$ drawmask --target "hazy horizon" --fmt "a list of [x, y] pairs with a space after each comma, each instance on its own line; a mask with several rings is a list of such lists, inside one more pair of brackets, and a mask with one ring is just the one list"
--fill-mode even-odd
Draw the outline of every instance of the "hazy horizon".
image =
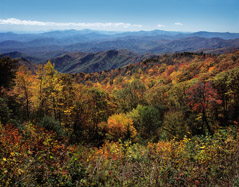
[[96, 32], [108, 33], [117, 34], [129, 32], [135, 33], [133, 32], [146, 32], [161, 31], [165, 32], [180, 33], [190, 34], [191, 33], [205, 32], [212, 33], [224, 33], [239, 34], [239, 32], [222, 32], [214, 31], [200, 30], [192, 32], [193, 31], [175, 31], [169, 30], [157, 29], [147, 30], [143, 30], [129, 31], [131, 30], [120, 31], [114, 30], [116, 31], [106, 30], [102, 30], [90, 29], [87, 28], [83, 29], [58, 29], [40, 30], [33, 30], [35, 31], [27, 30], [0, 30], [0, 33], [6, 33], [23, 34], [38, 34], [52, 32], [57, 32], [74, 31], [87, 31], [85, 30]]

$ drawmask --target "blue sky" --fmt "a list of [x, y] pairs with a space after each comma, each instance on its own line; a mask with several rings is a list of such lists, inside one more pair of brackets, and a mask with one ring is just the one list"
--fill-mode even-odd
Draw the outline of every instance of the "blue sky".
[[86, 29], [124, 31], [147, 30], [157, 29], [171, 31], [186, 31], [190, 32], [201, 31], [232, 32], [239, 32], [239, 0], [0, 0], [0, 31], [36, 31], [68, 29]]

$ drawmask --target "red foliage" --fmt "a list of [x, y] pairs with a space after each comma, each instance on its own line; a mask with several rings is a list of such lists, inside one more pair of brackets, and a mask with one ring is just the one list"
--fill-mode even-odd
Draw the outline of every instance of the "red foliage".
[[222, 101], [218, 99], [218, 96], [215, 90], [212, 86], [210, 82], [199, 82], [195, 84], [185, 92], [188, 94], [188, 105], [192, 107], [194, 111], [202, 112], [206, 109], [210, 108], [213, 105], [217, 104], [221, 104]]

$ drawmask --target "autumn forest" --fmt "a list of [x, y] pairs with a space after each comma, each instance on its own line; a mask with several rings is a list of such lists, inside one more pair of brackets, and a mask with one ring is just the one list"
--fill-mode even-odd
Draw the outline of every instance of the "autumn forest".
[[50, 61], [43, 65], [36, 65], [32, 67], [21, 65], [15, 60], [8, 57], [0, 56], [0, 186], [235, 186], [239, 185], [239, 50], [233, 52], [220, 54], [181, 52], [183, 53], [164, 54], [116, 69], [92, 73], [78, 73], [68, 74], [58, 72]]

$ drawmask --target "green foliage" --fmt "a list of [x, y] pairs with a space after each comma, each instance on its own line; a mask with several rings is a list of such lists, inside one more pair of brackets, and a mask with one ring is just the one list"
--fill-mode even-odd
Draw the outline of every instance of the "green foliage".
[[163, 115], [162, 111], [161, 111], [156, 108], [152, 106], [146, 106], [138, 105], [137, 108], [132, 110], [133, 111], [128, 114], [133, 119], [134, 123], [134, 125], [142, 138], [145, 139], [150, 139], [152, 140], [156, 137], [154, 136], [159, 136], [158, 131], [162, 125], [162, 115]]
[[7, 101], [3, 98], [0, 97], [0, 123], [5, 124], [10, 120], [11, 114], [11, 110], [9, 109]]
[[125, 85], [125, 86], [122, 90], [118, 90], [115, 94], [120, 104], [122, 113], [123, 112], [127, 112], [137, 107], [138, 104], [143, 104], [145, 103], [144, 98], [143, 96], [146, 89], [144, 85], [138, 80], [136, 79], [129, 83]]
[[182, 139], [185, 135], [189, 135], [191, 134], [191, 130], [187, 124], [187, 122], [184, 115], [181, 111], [169, 111], [171, 112], [167, 112], [164, 117], [163, 128], [167, 133], [167, 137], [170, 138], [176, 137], [180, 139]]
[[53, 118], [49, 116], [45, 116], [41, 119], [42, 120], [38, 122], [38, 126], [41, 127], [45, 128], [45, 129], [54, 131], [57, 135], [59, 137], [63, 137], [64, 135], [64, 131], [60, 123]]

